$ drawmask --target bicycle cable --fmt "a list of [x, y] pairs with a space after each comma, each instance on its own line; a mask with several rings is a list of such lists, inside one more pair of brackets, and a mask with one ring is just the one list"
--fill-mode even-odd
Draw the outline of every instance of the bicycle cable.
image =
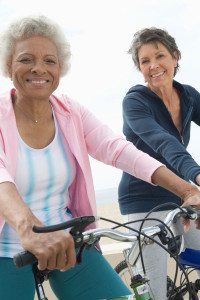
[[[180, 264], [176, 256], [172, 254], [169, 250], [156, 240], [154, 238], [150, 237], [142, 232], [141, 231], [141, 235], [142, 235], [147, 238], [151, 240], [155, 243], [159, 245], [162, 248], [175, 260], [176, 264], [176, 266], [178, 265], [184, 274], [185, 277], [188, 284], [189, 295], [192, 296], [193, 294], [193, 292], [190, 286], [189, 278], [188, 278], [187, 274], [184, 269]], [[99, 218], [102, 220], [107, 221], [115, 224], [119, 226], [116, 227], [123, 227], [130, 230], [135, 232], [139, 234], [140, 233], [139, 230], [133, 229], [133, 228], [115, 221], [113, 221], [109, 219], [101, 217]], [[153, 219], [152, 217], [152, 220], [160, 221], [162, 224], [162, 221], [158, 219]], [[172, 300], [174, 298], [169, 298], [172, 296], [170, 295], [171, 296], [167, 299], [170, 300], [170, 299]], [[176, 275], [176, 281], [177, 279], [177, 273], [176, 271], [175, 277]], [[166, 226], [167, 225], [163, 222], [164, 224], [162, 225]], [[141, 220], [143, 220], [142, 218]], [[129, 223], [128, 221], [127, 223]], [[175, 269], [177, 270], [177, 268]]]
[[[189, 296], [192, 297], [193, 293], [192, 289], [190, 285], [189, 279], [187, 273], [184, 268], [178, 261], [178, 253], [176, 256], [177, 259], [174, 258], [175, 257], [170, 254], [171, 257], [173, 257], [173, 259], [175, 259], [176, 263], [176, 268], [173, 283], [173, 287], [171, 292], [169, 296], [169, 300], [170, 298], [176, 283], [178, 274], [178, 267], [180, 268], [185, 277], [186, 282], [187, 281], [189, 292]], [[174, 203], [169, 202], [157, 206], [147, 213], [147, 214], [143, 220], [140, 227], [140, 233], [145, 221], [149, 219], [148, 217], [151, 213], [156, 211], [161, 208], [167, 206], [169, 207], [170, 206], [178, 208], [183, 212], [184, 212], [183, 208], [178, 205]], [[141, 251], [141, 241], [140, 237], [141, 233], [139, 235], [139, 248]], [[170, 229], [168, 228], [169, 232], [174, 240], [174, 236]], [[141, 264], [142, 262], [144, 267], [144, 265], [143, 257], [141, 254]], [[161, 220], [157, 220], [161, 223], [163, 222]], [[166, 224], [162, 224], [166, 227], [167, 228]], [[169, 253], [168, 250], [167, 252]], [[176, 246], [176, 243], [175, 244]], [[141, 253], [142, 255], [142, 252]]]
[[[192, 289], [191, 288], [188, 276], [186, 272], [185, 271], [184, 267], [181, 266], [178, 260], [178, 254], [175, 255], [160, 243], [156, 240], [154, 238], [150, 237], [142, 232], [142, 228], [146, 220], [154, 220], [161, 223], [164, 227], [165, 226], [171, 235], [172, 238], [175, 243], [176, 247], [176, 241], [173, 233], [169, 227], [162, 221], [158, 219], [154, 218], [148, 218], [149, 215], [153, 212], [159, 209], [159, 208], [171, 205], [173, 207], [179, 208], [181, 211], [185, 213], [185, 211], [179, 206], [174, 203], [169, 203], [165, 204], [162, 204], [157, 206], [148, 213], [145, 217], [145, 218], [139, 220], [127, 222], [123, 224], [106, 218], [100, 217], [100, 219], [114, 224], [119, 225], [112, 228], [114, 229], [119, 227], [123, 227], [139, 234], [138, 238], [140, 253], [141, 260], [143, 259], [142, 254], [141, 235], [147, 238], [148, 238], [157, 244], [162, 248], [175, 260], [176, 264], [176, 269], [173, 282], [174, 288], [177, 279], [178, 271], [178, 265], [185, 277], [185, 279], [188, 285], [188, 290], [190, 298], [191, 297], [193, 293]], [[131, 227], [126, 225], [128, 224], [135, 223], [136, 222], [142, 222], [139, 230], [134, 229]], [[168, 299], [170, 299], [171, 295], [171, 293], [169, 297]], [[143, 263], [144, 265], [144, 260]]]
[[[171, 208], [177, 207], [175, 208], [180, 208], [181, 212], [182, 211], [184, 210], [178, 205], [174, 203], [170, 202], [162, 204], [161, 204], [155, 207], [147, 213], [147, 214], [144, 219], [141, 223], [139, 230], [140, 230], [139, 239], [139, 247], [141, 255], [140, 256], [142, 266], [144, 274], [146, 273], [143, 256], [142, 253], [142, 249], [141, 240], [140, 238], [142, 229], [145, 222], [148, 218], [150, 214], [159, 210], [159, 209], [167, 206], [168, 207], [173, 207]], [[171, 292], [169, 296], [169, 300], [171, 296], [171, 295], [176, 284], [178, 273], [178, 266], [181, 267], [179, 266], [181, 265], [177, 264], [178, 258], [178, 253], [176, 256], [177, 261], [176, 259], [176, 266], [175, 273], [173, 281], [173, 287]], [[175, 238], [171, 230], [161, 222], [159, 223], [161, 223], [167, 228], [170, 233], [173, 240], [175, 241], [175, 239]], [[175, 242], [176, 248], [176, 250], [177, 250], [177, 245], [176, 242]], [[187, 277], [188, 281], [190, 280]]]

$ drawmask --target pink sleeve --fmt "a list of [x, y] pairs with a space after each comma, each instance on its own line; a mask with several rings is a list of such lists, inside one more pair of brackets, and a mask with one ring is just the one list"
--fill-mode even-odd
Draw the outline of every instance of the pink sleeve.
[[[121, 135], [114, 133], [111, 128], [104, 124], [93, 114], [87, 109], [83, 106], [78, 103], [73, 102], [73, 106], [76, 105], [75, 112], [79, 111], [81, 117], [80, 126], [80, 131], [83, 130], [84, 139], [85, 140], [81, 141], [86, 143], [87, 152], [94, 158], [104, 163], [115, 167], [134, 176], [150, 183], [152, 183], [151, 180], [152, 175], [156, 169], [163, 165], [158, 161], [154, 159], [147, 154], [139, 150], [130, 142], [126, 141], [126, 139]], [[77, 125], [79, 123], [76, 123], [76, 128], [78, 128]]]
[[87, 134], [85, 135], [88, 149], [90, 154], [96, 159], [120, 169], [125, 172], [129, 173], [134, 176], [150, 183], [151, 183], [151, 177], [155, 170], [164, 165], [147, 154], [139, 150], [130, 142], [126, 141], [124, 137], [115, 133], [107, 126], [103, 124], [92, 115], [90, 115], [90, 120], [84, 123], [88, 126], [83, 127], [87, 129]]
[[14, 181], [11, 176], [5, 168], [0, 166], [0, 183], [5, 182], [10, 182], [14, 183]]
[[142, 180], [152, 183], [151, 178], [151, 177], [155, 170], [164, 165], [147, 154], [139, 150], [131, 143], [129, 143], [121, 152], [117, 159], [115, 163], [116, 168], [122, 169], [124, 171]]

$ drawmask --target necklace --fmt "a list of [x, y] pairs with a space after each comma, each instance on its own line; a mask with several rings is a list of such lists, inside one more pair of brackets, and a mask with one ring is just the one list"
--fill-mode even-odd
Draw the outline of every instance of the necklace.
[[[33, 116], [29, 113], [25, 112], [19, 105], [15, 104], [15, 108], [17, 108], [20, 112], [24, 113], [23, 114], [27, 119], [32, 121], [34, 123], [32, 124], [38, 125], [36, 124], [41, 123], [40, 120], [36, 119], [33, 119]], [[44, 121], [43, 117], [42, 119], [41, 117], [41, 121]]]

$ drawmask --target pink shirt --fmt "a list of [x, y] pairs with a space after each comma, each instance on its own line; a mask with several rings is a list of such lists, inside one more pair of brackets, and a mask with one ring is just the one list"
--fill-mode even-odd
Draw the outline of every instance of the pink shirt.
[[[107, 126], [98, 120], [92, 113], [79, 103], [62, 94], [59, 98], [52, 95], [50, 99], [53, 108], [63, 135], [63, 143], [65, 148], [68, 144], [77, 161], [76, 177], [69, 189], [70, 200], [69, 207], [75, 217], [83, 215], [96, 215], [96, 205], [94, 187], [89, 159], [89, 155], [102, 162], [120, 169], [145, 181], [151, 183], [151, 177], [153, 173], [158, 167], [162, 166], [162, 164], [136, 148], [132, 143], [128, 142], [121, 136], [116, 134]], [[14, 183], [18, 153], [17, 127], [11, 97], [11, 91], [0, 96], [0, 182], [10, 181]], [[4, 220], [0, 216], [0, 231], [4, 224]]]

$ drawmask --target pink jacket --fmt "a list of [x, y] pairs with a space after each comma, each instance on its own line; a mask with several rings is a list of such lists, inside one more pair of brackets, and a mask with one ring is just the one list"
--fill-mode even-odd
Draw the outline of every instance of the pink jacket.
[[[63, 141], [64, 145], [68, 144], [77, 161], [76, 177], [69, 190], [70, 198], [69, 208], [72, 212], [74, 217], [84, 215], [96, 214], [96, 208], [95, 195], [89, 159], [89, 155], [98, 160], [106, 164], [113, 166], [131, 174], [141, 179], [151, 183], [151, 176], [156, 169], [162, 165], [162, 164], [136, 148], [132, 143], [128, 142], [121, 136], [115, 134], [111, 129], [101, 122], [89, 111], [79, 103], [63, 95], [59, 98], [52, 95], [50, 99], [52, 105], [63, 135]], [[7, 181], [14, 183], [18, 153], [18, 143], [16, 122], [11, 99], [11, 93], [7, 93], [0, 96], [0, 183]], [[0, 216], [0, 232], [4, 224], [4, 220]]]

